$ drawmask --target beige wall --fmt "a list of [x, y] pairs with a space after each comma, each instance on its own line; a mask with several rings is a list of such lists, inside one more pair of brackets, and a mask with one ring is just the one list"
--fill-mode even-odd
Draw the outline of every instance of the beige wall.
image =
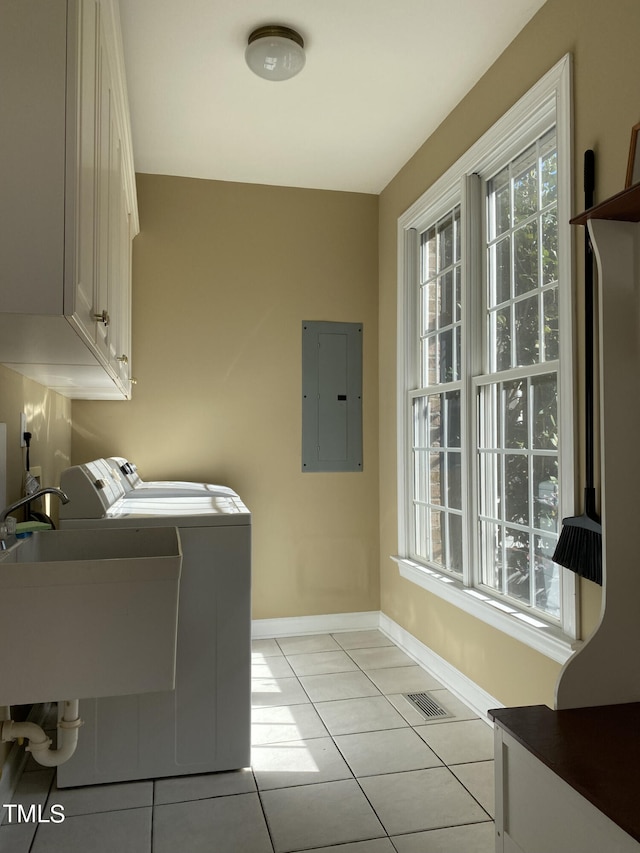
[[[70, 464], [71, 444], [71, 405], [70, 401], [13, 371], [0, 365], [0, 423], [7, 424], [7, 482], [6, 495], [8, 504], [22, 497], [25, 457], [24, 451], [20, 446], [20, 412], [27, 414], [27, 430], [32, 433], [30, 459], [31, 467], [42, 467], [42, 485], [59, 485], [60, 472]], [[57, 519], [57, 507], [54, 501], [51, 507], [52, 516]]]
[[[8, 504], [23, 496], [24, 452], [20, 446], [20, 412], [27, 414], [27, 430], [32, 433], [30, 460], [32, 467], [40, 466], [42, 470], [42, 481], [44, 485], [59, 485], [60, 472], [69, 465], [71, 446], [71, 406], [70, 401], [13, 371], [0, 365], [0, 422], [7, 425], [7, 473], [6, 496]], [[11, 744], [0, 744], [0, 769], [11, 748]], [[51, 508], [52, 517], [57, 518], [57, 502], [53, 501]], [[14, 718], [22, 718], [22, 712], [14, 710]]]
[[[640, 29], [640, 4], [635, 0], [549, 0], [474, 88], [382, 192], [380, 199], [380, 393], [381, 609], [504, 704], [553, 703], [554, 688], [559, 668], [556, 664], [459, 611], [403, 579], [389, 556], [397, 551], [396, 484], [396, 423], [393, 402], [396, 394], [396, 224], [398, 216], [551, 67], [568, 51], [574, 57], [574, 211], [582, 210], [582, 156], [586, 147], [596, 149], [596, 201], [623, 189], [631, 128], [640, 118], [638, 91], [640, 61], [637, 40]], [[599, 615], [600, 589], [587, 581], [580, 583], [585, 634], [594, 628]], [[577, 349], [582, 352], [582, 335], [578, 333]], [[576, 328], [581, 326], [581, 299]], [[580, 263], [575, 274], [580, 281]]]
[[[378, 201], [377, 196], [142, 175], [138, 179], [141, 232], [134, 242], [133, 372], [138, 381], [131, 402], [73, 402], [73, 462], [120, 453], [135, 461], [144, 479], [195, 479], [232, 485], [253, 511], [253, 618], [267, 618], [379, 609], [378, 551], [377, 245]], [[301, 340], [303, 319], [364, 323], [364, 469], [362, 473], [301, 474]]]

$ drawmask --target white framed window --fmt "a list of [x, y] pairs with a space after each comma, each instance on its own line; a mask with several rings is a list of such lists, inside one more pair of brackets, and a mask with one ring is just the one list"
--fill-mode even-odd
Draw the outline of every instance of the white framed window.
[[570, 230], [571, 164], [570, 57], [566, 56], [399, 219], [398, 408], [399, 563], [401, 574], [561, 662], [567, 658], [578, 629], [575, 575], [551, 561], [562, 517], [572, 514], [574, 494], [571, 234]]

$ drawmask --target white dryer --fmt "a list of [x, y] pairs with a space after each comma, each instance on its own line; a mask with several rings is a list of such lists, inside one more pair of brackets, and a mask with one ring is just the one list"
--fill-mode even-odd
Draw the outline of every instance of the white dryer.
[[115, 472], [123, 486], [126, 496], [130, 498], [164, 497], [168, 496], [181, 497], [196, 497], [210, 495], [223, 495], [232, 496], [236, 494], [233, 490], [228, 487], [213, 484], [182, 481], [145, 481], [140, 477], [135, 464], [123, 457], [110, 457], [103, 461]]
[[58, 787], [62, 787], [237, 769], [250, 765], [251, 514], [236, 493], [195, 497], [168, 497], [128, 498], [120, 481], [104, 459], [64, 470], [60, 484], [70, 502], [61, 508], [60, 528], [148, 527], [175, 526], [179, 532], [183, 555], [178, 617], [175, 691], [87, 700], [80, 702], [80, 715], [84, 721], [75, 755], [57, 770]]

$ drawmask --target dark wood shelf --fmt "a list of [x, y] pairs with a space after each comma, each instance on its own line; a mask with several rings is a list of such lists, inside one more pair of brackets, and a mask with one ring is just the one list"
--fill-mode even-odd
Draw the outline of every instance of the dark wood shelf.
[[640, 811], [638, 807], [638, 793], [640, 789], [640, 702], [610, 706], [554, 711], [545, 706], [535, 706], [492, 710], [488, 715], [539, 760], [636, 840], [640, 842]]
[[571, 224], [585, 225], [589, 219], [612, 220], [634, 222], [640, 222], [640, 184], [636, 184], [630, 188], [626, 189], [589, 209], [570, 220]]

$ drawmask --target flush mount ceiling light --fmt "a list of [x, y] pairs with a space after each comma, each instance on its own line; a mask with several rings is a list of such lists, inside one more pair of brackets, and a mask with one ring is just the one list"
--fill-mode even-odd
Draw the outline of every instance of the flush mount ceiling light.
[[256, 74], [264, 79], [278, 81], [289, 79], [301, 71], [305, 63], [304, 42], [299, 33], [287, 27], [278, 25], [270, 25], [257, 28], [249, 36], [245, 56], [246, 61], [250, 69]]

